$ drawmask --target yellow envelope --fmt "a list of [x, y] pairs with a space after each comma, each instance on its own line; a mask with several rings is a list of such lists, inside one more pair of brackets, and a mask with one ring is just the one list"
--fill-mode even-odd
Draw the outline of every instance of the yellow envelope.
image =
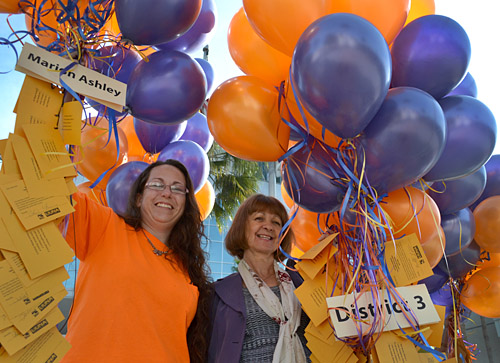
[[59, 119], [58, 128], [64, 143], [64, 144], [75, 145], [81, 145], [81, 130], [82, 114], [83, 110], [82, 106], [79, 101], [73, 101], [64, 103]]
[[28, 331], [23, 334], [14, 327], [7, 328], [0, 331], [0, 343], [6, 350], [9, 355], [13, 355], [46, 332], [57, 325], [60, 321], [64, 320], [64, 316], [60, 310], [55, 306], [48, 314], [33, 325]]
[[12, 135], [12, 143], [15, 154], [18, 161], [19, 168], [29, 193], [30, 197], [57, 196], [66, 196], [70, 194], [67, 188], [66, 181], [64, 178], [60, 178], [49, 180], [44, 177], [32, 152], [26, 139], [17, 135]]
[[8, 233], [5, 225], [2, 218], [0, 218], [0, 237], [1, 235], [0, 242], [0, 249], [4, 250], [15, 251], [17, 250], [12, 239]]
[[420, 359], [416, 349], [412, 342], [405, 338], [400, 338], [391, 332], [383, 332], [380, 336], [375, 345], [376, 352], [379, 358], [383, 357], [383, 363], [396, 363], [419, 362]]
[[434, 305], [437, 311], [441, 321], [437, 323], [429, 325], [431, 332], [430, 337], [426, 338], [429, 345], [439, 348], [441, 347], [443, 333], [445, 318], [446, 310], [445, 306]]
[[15, 157], [14, 150], [12, 144], [12, 138], [13, 134], [9, 134], [9, 138], [7, 140], [4, 151], [2, 154], [2, 168], [3, 174], [9, 174], [20, 175], [21, 173], [17, 161]]
[[17, 102], [15, 111], [17, 114], [15, 129], [15, 133], [19, 135], [24, 135], [23, 125], [28, 124], [41, 124], [48, 125], [52, 128], [56, 126], [61, 107], [63, 103], [63, 95], [60, 89], [47, 82], [28, 76], [26, 76], [20, 93]]
[[53, 286], [59, 284], [69, 279], [69, 275], [65, 267], [62, 266], [43, 275], [34, 279], [31, 279], [25, 266], [20, 257], [19, 253], [3, 250], [2, 249], [2, 253], [13, 269], [23, 285], [26, 288], [30, 287], [34, 285], [39, 286], [41, 290], [45, 290]]
[[65, 196], [51, 196], [34, 198], [30, 197], [23, 180], [11, 183], [2, 185], [1, 188], [10, 205], [23, 225], [26, 230], [31, 229], [71, 213], [75, 211]]
[[11, 363], [42, 362], [55, 362], [60, 361], [63, 356], [68, 352], [71, 346], [59, 332], [56, 327], [53, 327], [25, 347], [10, 357], [5, 350], [0, 354], [0, 359], [2, 362]]
[[74, 177], [77, 175], [69, 155], [66, 149], [63, 141], [57, 129], [47, 127], [46, 125], [24, 125], [23, 128], [32, 151], [44, 176], [48, 179], [52, 179], [68, 177]]
[[342, 362], [342, 360], [337, 360], [339, 353], [344, 349], [345, 343], [337, 341], [332, 344], [328, 344], [312, 335], [308, 335], [307, 340], [307, 346], [320, 362]]
[[418, 239], [415, 234], [411, 234], [411, 235], [395, 240], [395, 244], [393, 241], [387, 241], [385, 245], [385, 255], [388, 268], [396, 286], [406, 286], [412, 283], [417, 282], [433, 274], [432, 270], [425, 254]]
[[330, 325], [328, 319], [323, 322], [317, 326], [316, 326], [311, 322], [309, 323], [305, 329], [305, 333], [306, 332], [312, 335], [313, 335], [322, 340], [326, 343], [329, 344], [336, 341], [337, 340], [334, 335], [333, 333], [333, 329]]

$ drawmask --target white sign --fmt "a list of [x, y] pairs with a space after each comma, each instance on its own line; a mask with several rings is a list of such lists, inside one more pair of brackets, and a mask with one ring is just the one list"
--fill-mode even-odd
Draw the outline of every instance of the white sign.
[[16, 67], [16, 70], [38, 79], [48, 82], [55, 83], [62, 86], [60, 81], [60, 77], [69, 87], [77, 93], [88, 97], [108, 107], [121, 112], [126, 103], [126, 93], [127, 85], [124, 83], [103, 75], [97, 72], [76, 63], [70, 70], [61, 76], [61, 71], [71, 64], [73, 60], [67, 59], [54, 54], [26, 42], [23, 48]]
[[362, 294], [356, 294], [356, 304], [354, 294], [326, 298], [332, 323], [339, 338], [358, 335], [358, 330], [366, 333], [371, 327], [376, 315], [381, 322], [375, 331], [389, 331], [412, 326], [408, 320], [409, 318], [413, 325], [425, 325], [439, 322], [440, 319], [425, 285], [420, 284], [413, 286], [408, 286], [395, 288], [389, 299], [388, 289], [380, 290], [377, 299], [369, 292]]

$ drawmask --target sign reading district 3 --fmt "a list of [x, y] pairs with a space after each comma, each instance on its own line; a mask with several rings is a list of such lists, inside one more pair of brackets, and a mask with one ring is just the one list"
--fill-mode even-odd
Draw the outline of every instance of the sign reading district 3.
[[[369, 330], [373, 321], [375, 316], [383, 315], [385, 319], [382, 331], [389, 331], [412, 326], [407, 319], [407, 316], [411, 321], [413, 325], [419, 324], [420, 326], [439, 322], [440, 318], [429, 295], [427, 288], [423, 283], [418, 285], [401, 287], [395, 289], [398, 294], [392, 294], [390, 299], [387, 290], [379, 290], [379, 298], [376, 304], [377, 298], [369, 291], [362, 294], [356, 294], [357, 301], [355, 305], [355, 298], [354, 294], [326, 298], [332, 323], [339, 338], [358, 335], [358, 329], [365, 331]], [[396, 300], [395, 295], [401, 297]], [[357, 320], [353, 321], [354, 316]], [[406, 302], [402, 303], [401, 299]]]
[[126, 84], [104, 75], [78, 64], [76, 64], [68, 70], [65, 74], [61, 75], [61, 71], [74, 62], [72, 60], [64, 58], [28, 43], [26, 43], [23, 48], [16, 66], [16, 70], [38, 79], [60, 85], [62, 80], [74, 91], [79, 94], [90, 98], [104, 105], [120, 112], [122, 111], [126, 101]]

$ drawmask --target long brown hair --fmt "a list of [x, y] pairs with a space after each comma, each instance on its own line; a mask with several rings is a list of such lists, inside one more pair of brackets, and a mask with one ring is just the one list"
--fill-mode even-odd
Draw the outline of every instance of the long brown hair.
[[162, 165], [170, 165], [181, 171], [185, 178], [187, 190], [184, 213], [174, 227], [169, 237], [168, 246], [172, 251], [180, 265], [187, 271], [193, 284], [198, 287], [199, 295], [197, 310], [195, 317], [188, 330], [188, 345], [191, 362], [205, 362], [208, 345], [206, 333], [209, 322], [209, 307], [210, 293], [209, 272], [204, 251], [201, 246], [201, 241], [204, 236], [204, 228], [199, 208], [195, 198], [193, 185], [188, 172], [184, 165], [177, 160], [170, 159], [163, 161], [158, 161], [148, 166], [139, 176], [132, 186], [129, 197], [126, 216], [124, 218], [125, 222], [137, 230], [141, 229], [142, 216], [137, 201], [144, 191], [145, 185], [149, 178], [151, 171], [155, 168]]

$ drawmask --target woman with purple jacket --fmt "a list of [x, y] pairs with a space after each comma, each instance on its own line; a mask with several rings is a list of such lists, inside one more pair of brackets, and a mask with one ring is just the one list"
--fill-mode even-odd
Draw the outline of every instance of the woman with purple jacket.
[[[285, 258], [279, 250], [281, 229], [288, 220], [287, 212], [281, 203], [275, 198], [257, 194], [246, 200], [238, 210], [231, 227], [225, 239], [226, 248], [230, 254], [239, 259], [238, 272], [215, 282], [212, 309], [210, 338], [208, 362], [232, 363], [237, 362], [302, 363], [307, 361], [305, 342], [303, 334], [307, 317], [302, 312], [300, 304], [294, 293], [294, 289], [302, 283], [302, 279], [297, 272], [283, 270], [277, 263]], [[293, 241], [293, 233], [290, 229], [281, 242], [281, 248], [288, 253]]]

